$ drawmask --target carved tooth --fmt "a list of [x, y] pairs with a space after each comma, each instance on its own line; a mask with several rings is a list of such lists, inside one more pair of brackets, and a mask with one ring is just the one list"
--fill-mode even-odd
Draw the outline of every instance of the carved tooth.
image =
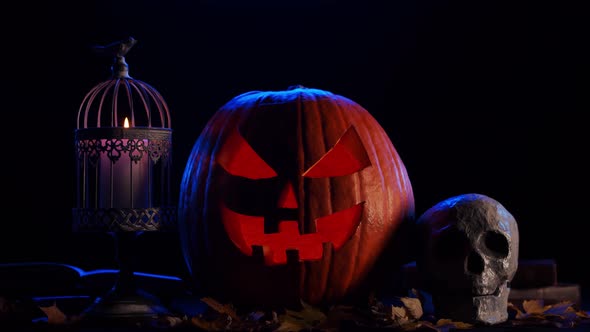
[[265, 259], [265, 251], [263, 246], [261, 245], [252, 245], [252, 257], [255, 262], [264, 264]]
[[297, 249], [287, 249], [286, 251], [287, 261], [287, 265], [296, 264], [298, 264], [300, 260], [299, 255], [299, 250]]

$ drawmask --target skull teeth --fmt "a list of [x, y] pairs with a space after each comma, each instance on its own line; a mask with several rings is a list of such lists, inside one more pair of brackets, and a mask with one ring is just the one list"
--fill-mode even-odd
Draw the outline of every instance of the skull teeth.
[[493, 295], [495, 296], [499, 296], [500, 294], [500, 287], [497, 287]]
[[501, 291], [500, 287], [497, 287], [493, 293], [485, 294], [477, 294], [474, 296], [478, 297], [493, 296], [495, 296], [495, 297], [499, 296]]

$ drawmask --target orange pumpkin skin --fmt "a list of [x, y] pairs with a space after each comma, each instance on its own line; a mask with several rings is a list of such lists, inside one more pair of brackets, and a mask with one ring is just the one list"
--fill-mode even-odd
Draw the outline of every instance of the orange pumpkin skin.
[[369, 282], [369, 276], [403, 222], [414, 219], [414, 200], [412, 188], [405, 166], [385, 131], [365, 109], [350, 99], [322, 90], [297, 86], [284, 91], [253, 91], [234, 97], [213, 115], [194, 144], [182, 177], [179, 200], [179, 230], [184, 257], [195, 287], [201, 294], [237, 304], [267, 305], [295, 303], [301, 300], [314, 305], [335, 304], [352, 297]]

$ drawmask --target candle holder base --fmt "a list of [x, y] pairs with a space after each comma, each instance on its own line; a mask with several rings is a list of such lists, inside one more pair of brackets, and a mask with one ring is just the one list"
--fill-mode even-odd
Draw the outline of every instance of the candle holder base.
[[169, 310], [153, 295], [145, 291], [138, 289], [133, 292], [121, 294], [115, 288], [105, 295], [100, 297], [80, 315], [79, 323], [84, 326], [103, 327], [113, 327], [117, 326], [128, 327], [152, 327], [159, 326], [165, 323], [162, 317], [170, 314]]
[[166, 320], [162, 317], [169, 314], [169, 310], [163, 306], [157, 297], [137, 286], [134, 272], [135, 240], [142, 232], [129, 231], [111, 232], [114, 239], [116, 259], [120, 267], [117, 280], [113, 287], [104, 295], [97, 298], [94, 303], [81, 313], [79, 321], [82, 325], [96, 327], [130, 326], [139, 327], [160, 327]]

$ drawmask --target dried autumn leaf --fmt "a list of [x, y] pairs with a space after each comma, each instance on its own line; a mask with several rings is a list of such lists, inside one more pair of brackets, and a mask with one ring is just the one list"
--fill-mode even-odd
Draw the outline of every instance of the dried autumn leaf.
[[586, 311], [580, 310], [581, 311], [576, 311], [576, 315], [581, 318], [584, 319], [590, 319], [590, 313]]
[[413, 322], [409, 322], [409, 323], [402, 326], [401, 325], [401, 329], [404, 331], [412, 331], [428, 329], [439, 332], [445, 332], [448, 330], [444, 330], [440, 327], [438, 327], [432, 323], [428, 321], [417, 321]]
[[326, 319], [315, 327], [323, 331], [329, 331], [336, 330], [336, 331], [340, 328], [343, 321], [352, 321], [360, 323], [366, 323], [368, 317], [355, 307], [350, 305], [334, 305], [327, 311], [326, 315]]
[[55, 302], [50, 306], [39, 306], [40, 309], [44, 312], [47, 317], [47, 323], [50, 324], [64, 324], [68, 321], [67, 317], [57, 306], [56, 302]]
[[289, 332], [300, 331], [307, 328], [300, 322], [296, 320], [294, 320], [290, 318], [285, 318], [287, 319], [282, 320], [279, 326], [274, 332]]
[[228, 330], [232, 323], [232, 319], [229, 315], [225, 314], [221, 314], [217, 319], [212, 320], [208, 320], [200, 316], [196, 316], [191, 318], [191, 323], [203, 330], [210, 331], [215, 331]]
[[423, 316], [423, 312], [421, 303], [419, 299], [417, 298], [406, 297], [402, 297], [401, 300], [403, 303], [407, 311], [408, 315], [410, 319], [418, 320], [419, 319]]
[[566, 328], [573, 327], [579, 324], [583, 319], [581, 316], [588, 314], [575, 308], [573, 302], [565, 301], [550, 305], [544, 305], [543, 300], [525, 300], [523, 303], [523, 308], [526, 308], [524, 312], [509, 302], [509, 309], [517, 312], [515, 319], [516, 320], [510, 321], [511, 325], [516, 326], [546, 326], [562, 328]]
[[407, 309], [404, 307], [391, 306], [392, 319], [394, 324], [399, 325], [404, 325], [410, 322], [410, 317], [409, 317]]
[[214, 331], [217, 327], [214, 321], [210, 321], [206, 320], [201, 317], [197, 316], [191, 318], [191, 323], [203, 330], [208, 331]]
[[394, 319], [399, 318], [401, 318], [408, 319], [408, 315], [407, 311], [405, 307], [400, 307], [391, 305], [391, 312]]
[[417, 321], [423, 314], [421, 302], [418, 298], [412, 297], [396, 297], [388, 307], [383, 306], [383, 304], [379, 302], [375, 304], [372, 308], [374, 316], [383, 318], [383, 314], [388, 314], [384, 319], [394, 326], [402, 326]]
[[[414, 331], [422, 328], [426, 326], [422, 324], [424, 322], [418, 321], [415, 322], [409, 322], [401, 326], [400, 325], [401, 330], [406, 331]], [[428, 327], [427, 325], [426, 327]]]
[[546, 309], [543, 314], [543, 317], [548, 318], [558, 318], [562, 320], [565, 324], [572, 325], [579, 318], [573, 306], [573, 302], [569, 301], [564, 301], [552, 305], [546, 306]]
[[454, 321], [449, 319], [439, 319], [436, 324], [437, 327], [448, 326], [455, 329], [470, 329], [474, 327], [474, 325], [472, 324], [458, 321]]
[[187, 317], [180, 317], [165, 315], [166, 316], [159, 317], [159, 320], [164, 323], [163, 324], [164, 326], [171, 327], [179, 326], [183, 324], [186, 318]]
[[522, 312], [516, 305], [511, 302], [508, 302], [507, 304], [507, 308], [508, 310], [512, 310], [516, 312], [518, 314], [516, 315], [521, 314], [522, 314]]
[[301, 301], [302, 309], [297, 311], [286, 309], [285, 314], [280, 316], [279, 319], [281, 323], [277, 331], [299, 331], [305, 329], [310, 329], [318, 326], [325, 321], [327, 316], [321, 310]]
[[532, 317], [531, 314], [525, 312], [520, 308], [513, 304], [509, 302], [508, 305], [508, 310], [512, 310], [516, 312], [515, 316], [513, 317], [517, 320], [523, 320]]
[[522, 305], [525, 313], [530, 314], [543, 314], [549, 307], [544, 305], [544, 301], [540, 299], [537, 299], [533, 300], [524, 300]]
[[564, 315], [569, 311], [571, 312], [573, 304], [571, 301], [564, 301], [551, 305], [545, 306], [544, 314], [555, 315], [560, 316]]
[[224, 304], [220, 303], [212, 298], [208, 297], [204, 297], [200, 300], [205, 303], [210, 307], [216, 311], [222, 314], [225, 314], [229, 316], [235, 321], [240, 321], [240, 318], [232, 306], [228, 304]]
[[411, 331], [419, 329], [422, 330], [426, 328], [439, 332], [447, 332], [458, 329], [470, 329], [474, 328], [474, 325], [467, 323], [449, 320], [450, 319], [439, 319], [435, 324], [428, 321], [419, 321], [403, 326], [404, 331]]

